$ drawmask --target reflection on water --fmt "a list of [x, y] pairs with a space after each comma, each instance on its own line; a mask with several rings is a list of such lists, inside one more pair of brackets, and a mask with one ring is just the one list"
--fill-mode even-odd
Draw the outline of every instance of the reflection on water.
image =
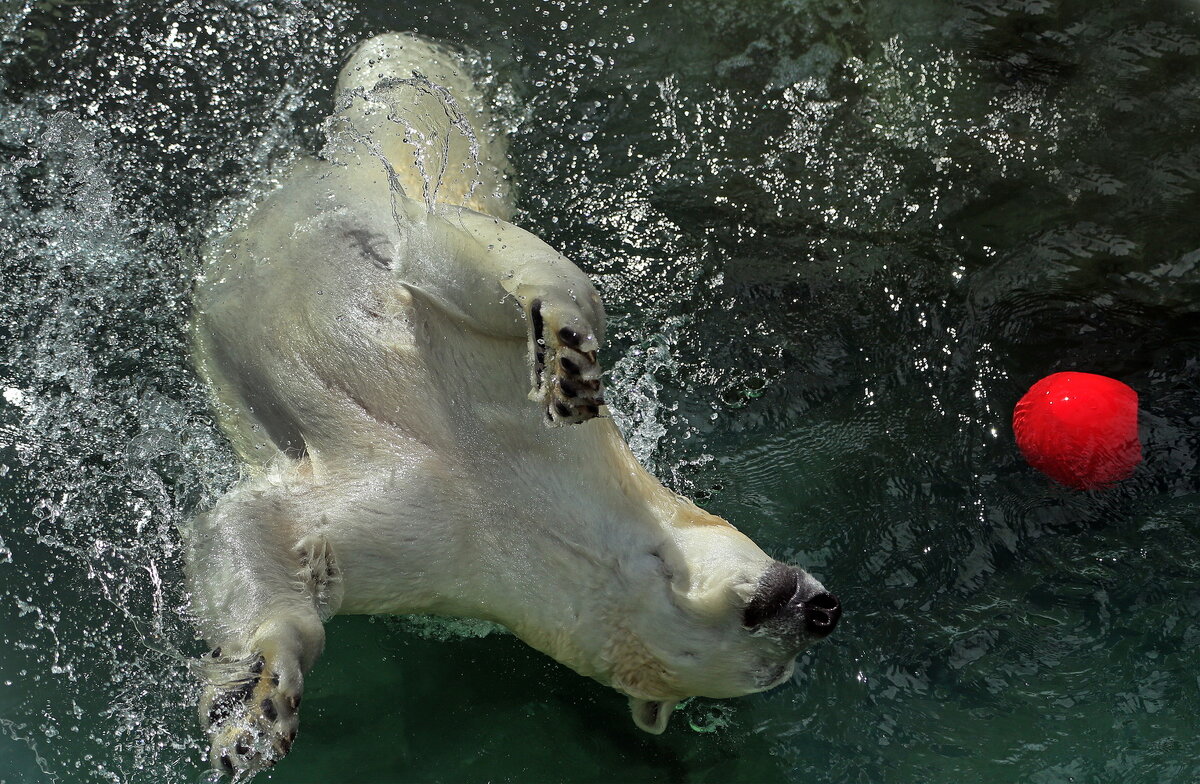
[[[1194, 230], [1200, 175], [1200, 25], [1190, 4], [1012, 0], [854, 4], [731, 0], [620, 5], [464, 2], [410, 6], [279, 3], [34, 2], [0, 11], [0, 283], [0, 778], [17, 781], [194, 781], [203, 773], [188, 658], [199, 651], [183, 612], [177, 526], [237, 475], [188, 366], [184, 329], [196, 249], [298, 149], [314, 150], [341, 52], [369, 31], [409, 28], [476, 47], [503, 84], [523, 195], [520, 221], [593, 272], [611, 311], [610, 387], [636, 451], [665, 481], [731, 519], [774, 554], [808, 564], [849, 609], [836, 636], [804, 655], [794, 683], [753, 699], [691, 701], [666, 736], [637, 736], [618, 698], [486, 627], [457, 628], [338, 618], [311, 684], [300, 742], [271, 780], [468, 781], [1196, 781], [1200, 768], [1193, 714], [1198, 694], [1200, 512], [1200, 243]], [[1019, 460], [1007, 424], [1012, 404], [1037, 377], [1069, 367], [1117, 376], [1140, 391], [1146, 462], [1131, 480], [1105, 493], [1072, 493], [1049, 484]]]

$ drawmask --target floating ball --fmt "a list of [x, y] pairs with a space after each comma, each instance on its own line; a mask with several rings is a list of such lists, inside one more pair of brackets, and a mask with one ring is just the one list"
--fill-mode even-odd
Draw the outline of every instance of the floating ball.
[[1128, 477], [1142, 460], [1137, 424], [1138, 396], [1133, 389], [1120, 381], [1100, 375], [1078, 372], [1059, 372], [1046, 377], [1035, 383], [1016, 405], [1013, 416], [1013, 429], [1018, 447], [1029, 463], [1059, 483], [1077, 489], [1091, 489], [1103, 487]]

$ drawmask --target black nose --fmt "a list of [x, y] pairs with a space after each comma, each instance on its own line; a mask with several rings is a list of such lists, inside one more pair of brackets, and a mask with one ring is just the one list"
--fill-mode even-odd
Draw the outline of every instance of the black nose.
[[830, 634], [836, 626], [841, 615], [841, 607], [838, 598], [833, 594], [826, 592], [819, 592], [802, 603], [805, 627], [808, 632], [814, 636], [822, 638]]

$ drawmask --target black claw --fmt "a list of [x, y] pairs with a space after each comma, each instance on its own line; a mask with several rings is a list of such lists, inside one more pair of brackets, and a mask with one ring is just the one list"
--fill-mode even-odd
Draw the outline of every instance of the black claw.
[[567, 405], [555, 400], [554, 407], [559, 416], [565, 418], [571, 416], [571, 410]]
[[595, 417], [599, 415], [599, 409], [597, 405], [588, 404], [583, 406], [583, 411], [590, 417]]
[[530, 316], [533, 329], [535, 348], [535, 370], [539, 383], [545, 368], [545, 356], [546, 350], [544, 338], [544, 321], [540, 311], [542, 303], [540, 299], [534, 299], [530, 306]]
[[541, 342], [544, 338], [544, 320], [541, 311], [541, 299], [534, 299], [530, 306], [530, 311], [534, 334], [535, 341]]
[[257, 675], [263, 671], [265, 664], [263, 657], [259, 656], [252, 664], [250, 667], [250, 672]]
[[225, 771], [231, 775], [235, 774], [235, 768], [230, 758], [226, 752], [220, 756], [220, 762]]
[[275, 706], [273, 702], [270, 698], [265, 698], [260, 705], [264, 716], [270, 721], [274, 721], [279, 717]]
[[571, 384], [560, 379], [559, 383], [559, 387], [563, 394], [568, 397], [576, 397], [579, 391]]
[[231, 690], [227, 693], [229, 701], [244, 701], [250, 698], [258, 682], [258, 678], [253, 678], [245, 682], [236, 688]]
[[235, 744], [235, 752], [239, 755], [244, 756], [249, 753], [250, 748], [240, 740]]
[[272, 672], [271, 675], [271, 682], [273, 687], [278, 687], [280, 682], [280, 678], [278, 673]]
[[578, 365], [570, 359], [566, 357], [560, 357], [560, 366], [568, 373], [573, 375], [577, 375], [580, 373], [580, 369]]
[[212, 658], [217, 658], [221, 656], [222, 648], [219, 646], [213, 649], [211, 653]]

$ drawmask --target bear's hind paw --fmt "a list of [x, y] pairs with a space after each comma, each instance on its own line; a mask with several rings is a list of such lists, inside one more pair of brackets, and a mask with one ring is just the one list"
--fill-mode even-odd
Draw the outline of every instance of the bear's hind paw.
[[297, 732], [300, 694], [280, 688], [280, 675], [261, 654], [239, 659], [222, 659], [219, 648], [205, 664], [209, 670], [211, 682], [205, 690], [201, 703], [201, 717], [210, 742], [210, 763], [215, 770], [228, 774], [236, 781], [276, 764], [289, 752]]

